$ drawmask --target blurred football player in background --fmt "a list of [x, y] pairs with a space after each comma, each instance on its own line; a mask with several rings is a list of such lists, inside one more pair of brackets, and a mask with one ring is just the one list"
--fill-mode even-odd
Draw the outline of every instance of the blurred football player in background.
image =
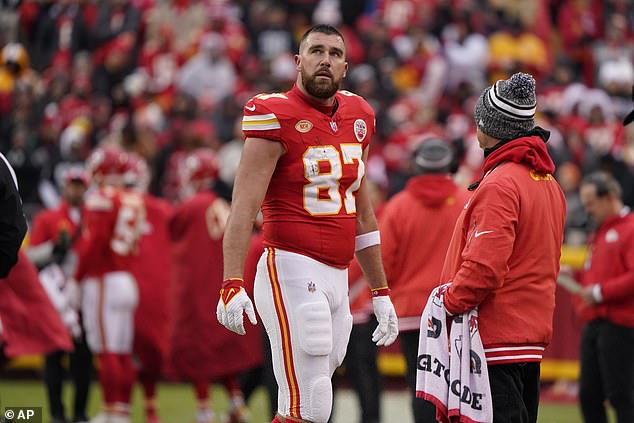
[[126, 169], [127, 154], [112, 148], [97, 148], [87, 160], [87, 168], [95, 189], [86, 197], [81, 240], [79, 250], [79, 262], [75, 278], [82, 282], [82, 307], [87, 339], [90, 349], [97, 355], [99, 364], [99, 378], [101, 385], [104, 407], [102, 412], [94, 419], [94, 423], [130, 423], [131, 391], [136, 376], [132, 356], [134, 324], [134, 312], [138, 302], [138, 291], [136, 282], [131, 272], [134, 258], [138, 253], [142, 227], [145, 221], [145, 209], [142, 195], [123, 188], [123, 176]]
[[194, 151], [185, 159], [181, 174], [183, 189], [181, 193], [182, 203], [175, 208], [169, 227], [172, 244], [174, 271], [174, 328], [170, 344], [170, 365], [176, 376], [192, 382], [195, 387], [198, 403], [197, 423], [208, 423], [214, 420], [214, 413], [209, 404], [208, 386], [211, 381], [223, 382], [228, 391], [231, 402], [228, 420], [233, 423], [246, 422], [246, 411], [238, 377], [239, 373], [261, 364], [261, 343], [258, 331], [253, 331], [250, 337], [241, 337], [224, 330], [209, 310], [209, 298], [218, 299], [222, 280], [222, 242], [226, 220], [229, 214], [229, 204], [211, 190], [218, 172], [215, 154], [212, 150], [203, 148]]

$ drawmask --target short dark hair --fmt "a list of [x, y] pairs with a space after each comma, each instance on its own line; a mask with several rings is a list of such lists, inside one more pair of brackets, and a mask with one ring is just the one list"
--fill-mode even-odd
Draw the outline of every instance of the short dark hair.
[[302, 45], [306, 39], [310, 34], [315, 32], [322, 33], [328, 35], [337, 35], [343, 40], [345, 45], [345, 40], [343, 36], [339, 30], [335, 27], [331, 25], [327, 24], [317, 24], [308, 29], [303, 35], [300, 41], [300, 51]]
[[589, 175], [584, 178], [581, 185], [593, 185], [596, 189], [596, 195], [601, 198], [611, 194], [615, 197], [621, 199], [622, 191], [621, 186], [613, 176], [607, 173], [598, 171], [600, 172], [595, 172]]

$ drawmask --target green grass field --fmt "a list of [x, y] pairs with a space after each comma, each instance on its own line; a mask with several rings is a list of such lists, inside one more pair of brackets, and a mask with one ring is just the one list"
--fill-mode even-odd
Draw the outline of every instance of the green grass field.
[[[159, 413], [164, 423], [193, 423], [195, 419], [195, 402], [193, 392], [189, 386], [181, 384], [162, 384], [159, 388], [158, 403]], [[30, 407], [44, 407], [44, 423], [48, 423], [48, 413], [43, 385], [35, 381], [21, 381], [5, 380], [0, 382], [0, 408], [21, 406]], [[405, 392], [397, 391], [389, 391], [384, 394], [382, 402], [383, 410], [383, 423], [411, 423], [409, 412], [409, 398]], [[576, 405], [567, 405], [543, 404], [540, 409], [539, 423], [581, 423], [581, 418]], [[333, 423], [359, 423], [357, 404], [353, 392], [346, 390], [339, 390], [336, 397]], [[249, 402], [253, 423], [269, 423], [268, 404], [265, 391], [258, 389]], [[227, 408], [227, 397], [222, 388], [213, 387], [213, 404], [218, 413], [222, 413]], [[143, 423], [141, 391], [136, 389], [134, 399], [133, 423]], [[98, 384], [93, 384], [89, 407], [90, 413], [94, 415], [99, 410], [100, 396]], [[66, 403], [70, 405], [71, 389], [65, 389]]]

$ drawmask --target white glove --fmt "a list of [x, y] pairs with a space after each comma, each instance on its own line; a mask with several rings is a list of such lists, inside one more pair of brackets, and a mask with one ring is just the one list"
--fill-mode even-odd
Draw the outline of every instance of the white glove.
[[243, 336], [246, 332], [243, 323], [243, 312], [246, 312], [249, 320], [253, 325], [257, 325], [257, 321], [254, 309], [253, 304], [246, 293], [243, 287], [240, 287], [238, 293], [232, 292], [238, 288], [224, 288], [221, 292], [220, 298], [217, 305], [217, 318], [220, 323], [228, 329]]
[[395, 341], [399, 333], [397, 316], [393, 305], [388, 295], [372, 297], [372, 300], [374, 313], [378, 321], [378, 325], [372, 336], [372, 341], [376, 343], [377, 346], [389, 346]]

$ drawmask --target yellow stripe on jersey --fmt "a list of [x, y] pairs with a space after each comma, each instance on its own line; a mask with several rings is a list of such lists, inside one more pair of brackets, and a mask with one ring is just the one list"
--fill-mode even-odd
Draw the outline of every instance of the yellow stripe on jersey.
[[267, 130], [280, 129], [281, 126], [275, 114], [271, 113], [270, 114], [258, 115], [244, 115], [242, 122], [242, 130]]

